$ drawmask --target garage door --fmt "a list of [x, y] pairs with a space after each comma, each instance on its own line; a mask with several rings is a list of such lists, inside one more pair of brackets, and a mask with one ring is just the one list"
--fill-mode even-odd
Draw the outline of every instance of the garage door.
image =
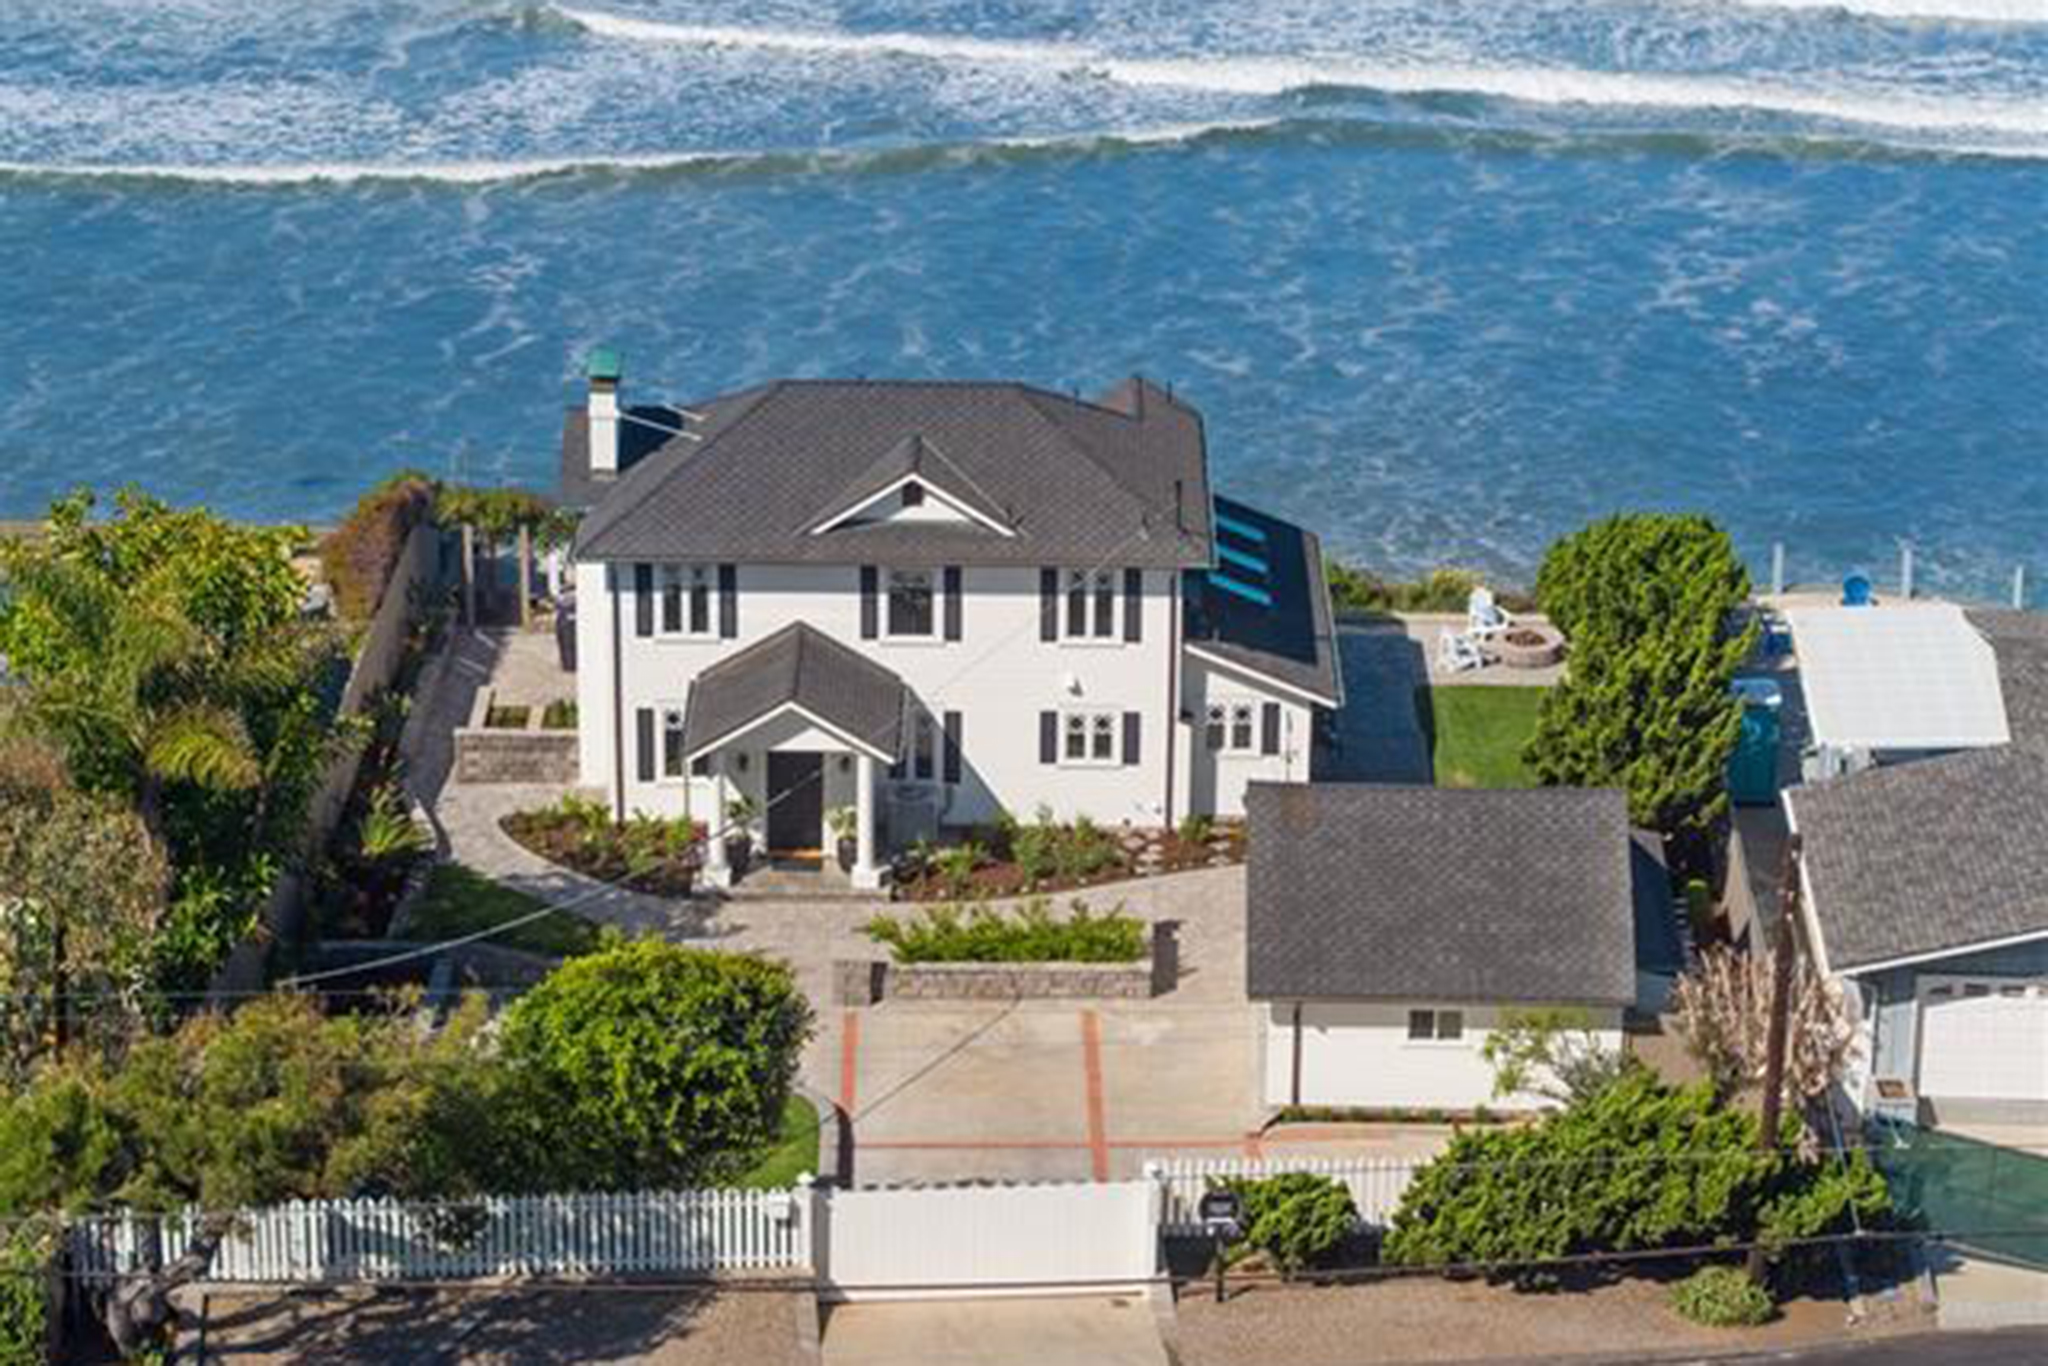
[[1957, 979], [1921, 979], [1920, 1090], [1923, 1096], [1979, 1099], [2048, 1100], [2048, 983], [2007, 979]]

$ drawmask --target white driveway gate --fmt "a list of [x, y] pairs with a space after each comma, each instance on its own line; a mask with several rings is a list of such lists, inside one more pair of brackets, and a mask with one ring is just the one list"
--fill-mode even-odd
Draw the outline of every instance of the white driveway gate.
[[1151, 1181], [1028, 1185], [835, 1189], [817, 1191], [818, 1228], [813, 1242], [821, 1297], [838, 1300], [1135, 1291], [1157, 1274], [1160, 1185]]

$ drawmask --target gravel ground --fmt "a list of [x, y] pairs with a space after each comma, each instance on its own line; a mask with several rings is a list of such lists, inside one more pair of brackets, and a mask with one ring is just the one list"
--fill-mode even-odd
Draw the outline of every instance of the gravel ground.
[[1930, 1327], [1931, 1319], [1903, 1310], [1877, 1315], [1865, 1326], [1851, 1330], [1841, 1301], [1791, 1301], [1777, 1321], [1756, 1329], [1716, 1330], [1691, 1324], [1668, 1309], [1664, 1285], [1643, 1279], [1558, 1294], [1525, 1294], [1480, 1283], [1413, 1278], [1349, 1287], [1251, 1287], [1220, 1306], [1191, 1286], [1177, 1305], [1176, 1349], [1182, 1366], [1251, 1366], [1283, 1361], [1292, 1366], [1363, 1366], [1367, 1363], [1460, 1362], [1502, 1357], [1533, 1360], [1561, 1356], [1777, 1348]]
[[798, 1366], [813, 1359], [801, 1347], [798, 1312], [815, 1312], [810, 1296], [758, 1291], [720, 1293], [713, 1289], [588, 1290], [351, 1291], [314, 1295], [212, 1295], [205, 1358], [210, 1366], [536, 1366], [567, 1366], [571, 1363], [640, 1363], [646, 1366]]

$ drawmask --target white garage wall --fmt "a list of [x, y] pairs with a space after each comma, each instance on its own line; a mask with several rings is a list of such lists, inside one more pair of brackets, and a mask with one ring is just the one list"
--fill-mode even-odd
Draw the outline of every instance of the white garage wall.
[[[1424, 1108], [1468, 1110], [1483, 1106], [1504, 1110], [1538, 1108], [1547, 1104], [1541, 1097], [1523, 1094], [1494, 1098], [1493, 1071], [1480, 1054], [1486, 1039], [1501, 1021], [1502, 1009], [1488, 1004], [1419, 1000], [1393, 1003], [1310, 1002], [1302, 1006], [1301, 1104], [1312, 1105]], [[1290, 1104], [1293, 1062], [1293, 1003], [1274, 1001], [1261, 1009], [1265, 1036], [1264, 1099], [1271, 1107]], [[1464, 1011], [1464, 1034], [1459, 1041], [1411, 1041], [1407, 1035], [1410, 1008], [1455, 1009]], [[1618, 1050], [1623, 1046], [1619, 1008], [1589, 1009], [1600, 1043]]]

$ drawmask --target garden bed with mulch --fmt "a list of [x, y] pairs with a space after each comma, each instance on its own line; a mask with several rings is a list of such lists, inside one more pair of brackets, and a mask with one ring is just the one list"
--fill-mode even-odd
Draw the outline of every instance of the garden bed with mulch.
[[1242, 863], [1246, 849], [1243, 822], [1191, 820], [1176, 828], [1100, 827], [1086, 821], [1054, 822], [1042, 818], [1029, 824], [1003, 823], [977, 828], [959, 842], [913, 849], [896, 862], [894, 896], [906, 901], [970, 901], [1069, 891], [1177, 872]]
[[691, 895], [698, 867], [703, 827], [683, 819], [667, 820], [638, 814], [622, 824], [613, 824], [608, 809], [601, 803], [571, 795], [546, 808], [509, 814], [500, 821], [501, 829], [518, 844], [541, 857], [588, 877], [651, 895], [682, 898]]

